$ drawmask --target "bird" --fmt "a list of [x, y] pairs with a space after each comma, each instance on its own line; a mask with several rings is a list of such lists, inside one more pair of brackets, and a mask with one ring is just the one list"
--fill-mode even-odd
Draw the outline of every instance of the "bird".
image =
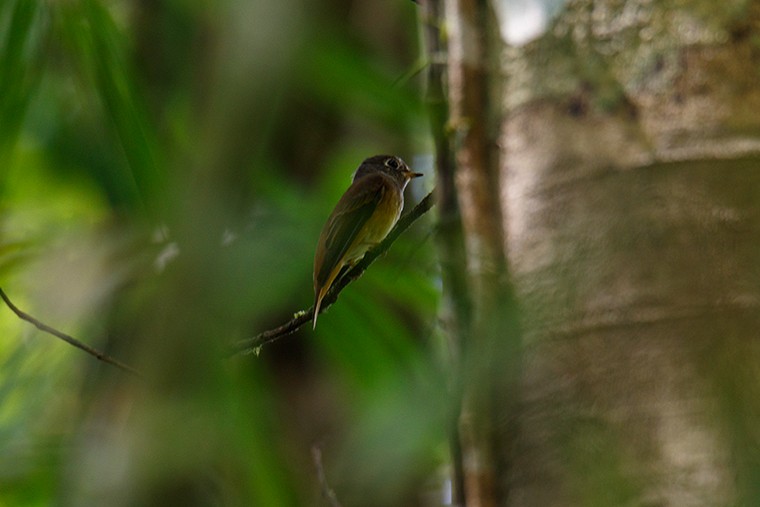
[[423, 176], [422, 173], [413, 172], [400, 157], [389, 155], [377, 155], [365, 159], [354, 173], [352, 183], [339, 200], [326, 222], [319, 237], [315, 254], [313, 279], [315, 296], [313, 320], [313, 329], [315, 329], [322, 301], [324, 297], [341, 272], [352, 267], [364, 256], [366, 252], [383, 240], [399, 219], [404, 203], [403, 191], [411, 179]]

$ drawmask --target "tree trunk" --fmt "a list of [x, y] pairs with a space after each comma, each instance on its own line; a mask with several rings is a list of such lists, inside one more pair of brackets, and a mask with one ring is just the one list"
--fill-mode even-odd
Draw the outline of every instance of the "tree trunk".
[[[522, 312], [522, 366], [519, 405], [512, 414], [490, 410], [500, 426], [517, 417], [514, 438], [497, 439], [496, 504], [517, 506], [622, 505], [703, 506], [760, 504], [760, 447], [754, 426], [760, 409], [760, 344], [758, 338], [760, 282], [760, 5], [756, 2], [582, 0], [569, 2], [540, 40], [502, 52], [505, 111], [499, 144], [502, 150], [495, 195], [500, 202], [504, 241]], [[461, 157], [458, 182], [470, 271], [478, 265], [473, 259], [493, 216], [466, 199], [489, 166]], [[452, 32], [449, 71], [456, 74], [456, 57], [467, 62], [469, 40]], [[466, 83], [450, 79], [453, 116], [467, 94]], [[454, 28], [463, 20], [460, 1], [446, 11]], [[484, 311], [482, 298], [475, 296], [475, 315]], [[493, 386], [510, 386], [495, 377]], [[514, 336], [502, 336], [503, 343], [511, 344]]]
[[[453, 468], [462, 474], [454, 483], [463, 490], [455, 497], [470, 507], [492, 507], [508, 495], [501, 477], [507, 475], [510, 465], [508, 450], [512, 448], [515, 432], [512, 423], [515, 419], [519, 370], [519, 333], [513, 292], [507, 264], [499, 180], [499, 160], [498, 139], [501, 121], [498, 70], [494, 65], [498, 44], [493, 13], [482, 0], [454, 0], [446, 2], [448, 49], [449, 128], [453, 134], [452, 148], [456, 159], [456, 170], [452, 175], [439, 165], [438, 173], [441, 222], [440, 234], [446, 239], [440, 242], [443, 278], [447, 286], [445, 294], [456, 314], [451, 332], [458, 362], [456, 369], [459, 400], [457, 452], [454, 457], [462, 462]], [[466, 270], [466, 288], [455, 282], [460, 278], [451, 273], [457, 269]], [[452, 180], [456, 188], [457, 202], [453, 204], [446, 199]], [[455, 211], [461, 222], [461, 232], [450, 224]], [[459, 257], [460, 251], [465, 251], [465, 263], [446, 262]], [[446, 156], [437, 144], [439, 161]]]

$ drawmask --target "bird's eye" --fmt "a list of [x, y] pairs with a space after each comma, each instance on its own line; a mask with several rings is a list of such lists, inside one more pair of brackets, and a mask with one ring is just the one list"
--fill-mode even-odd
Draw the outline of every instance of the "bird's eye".
[[388, 167], [392, 169], [399, 169], [399, 163], [397, 159], [393, 157], [386, 159], [385, 164]]

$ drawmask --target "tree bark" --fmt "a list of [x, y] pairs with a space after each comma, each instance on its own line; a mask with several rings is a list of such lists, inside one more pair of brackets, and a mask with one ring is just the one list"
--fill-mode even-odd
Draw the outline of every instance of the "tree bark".
[[759, 387], [760, 221], [760, 6], [755, 2], [581, 0], [569, 3], [543, 38], [505, 53], [504, 70], [510, 81], [503, 98], [508, 111], [502, 125], [501, 206], [511, 265], [523, 311], [524, 357], [516, 447], [498, 450], [511, 461], [510, 472], [499, 479], [509, 494], [501, 504], [517, 506], [622, 505], [694, 506], [757, 505], [760, 500], [760, 455], [756, 431]]
[[[460, 211], [465, 263], [453, 266], [443, 265], [448, 294], [454, 292], [452, 299], [463, 299], [461, 284], [452, 284], [459, 277], [450, 275], [451, 268], [465, 270], [468, 296], [465, 312], [460, 307], [455, 343], [461, 361], [456, 369], [459, 376], [460, 411], [458, 421], [459, 454], [464, 504], [474, 507], [497, 506], [509, 495], [507, 484], [499, 479], [508, 475], [514, 431], [512, 425], [517, 394], [516, 390], [519, 371], [519, 332], [513, 293], [506, 257], [500, 187], [498, 140], [501, 108], [499, 104], [500, 77], [498, 68], [494, 64], [502, 48], [496, 37], [493, 13], [485, 0], [450, 0], [445, 3], [449, 38], [448, 55], [449, 124], [456, 161], [453, 182], [456, 189], [457, 203], [447, 207], [446, 193], [442, 193], [442, 214], [448, 207]], [[442, 241], [444, 261], [457, 248]], [[444, 189], [450, 188], [451, 175], [438, 172]], [[458, 239], [451, 226], [445, 222], [442, 234]]]

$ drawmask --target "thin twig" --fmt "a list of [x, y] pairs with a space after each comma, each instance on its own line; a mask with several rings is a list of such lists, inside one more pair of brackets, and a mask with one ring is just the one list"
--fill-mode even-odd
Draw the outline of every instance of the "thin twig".
[[[386, 252], [397, 238], [418, 219], [435, 205], [434, 190], [424, 198], [408, 213], [402, 217], [384, 240], [373, 249], [368, 252], [360, 261], [330, 288], [322, 302], [320, 313], [324, 311], [336, 301], [339, 294], [348, 284], [359, 278], [375, 259]], [[231, 347], [229, 356], [248, 353], [254, 353], [261, 347], [282, 337], [292, 334], [304, 324], [312, 321], [314, 310], [313, 306], [307, 310], [298, 312], [291, 320], [275, 328], [263, 332], [251, 338], [240, 341]]]
[[11, 301], [1, 287], [0, 290], [0, 297], [10, 309], [17, 316], [22, 320], [32, 324], [39, 330], [54, 336], [93, 356], [99, 360], [112, 365], [124, 371], [136, 376], [140, 376], [139, 372], [133, 368], [107, 355], [52, 327], [47, 325], [30, 315], [21, 310]]
[[337, 498], [336, 494], [328, 484], [322, 461], [322, 456], [321, 449], [316, 444], [311, 447], [312, 456], [317, 473], [323, 496], [329, 503], [331, 507], [341, 507], [341, 505]]

